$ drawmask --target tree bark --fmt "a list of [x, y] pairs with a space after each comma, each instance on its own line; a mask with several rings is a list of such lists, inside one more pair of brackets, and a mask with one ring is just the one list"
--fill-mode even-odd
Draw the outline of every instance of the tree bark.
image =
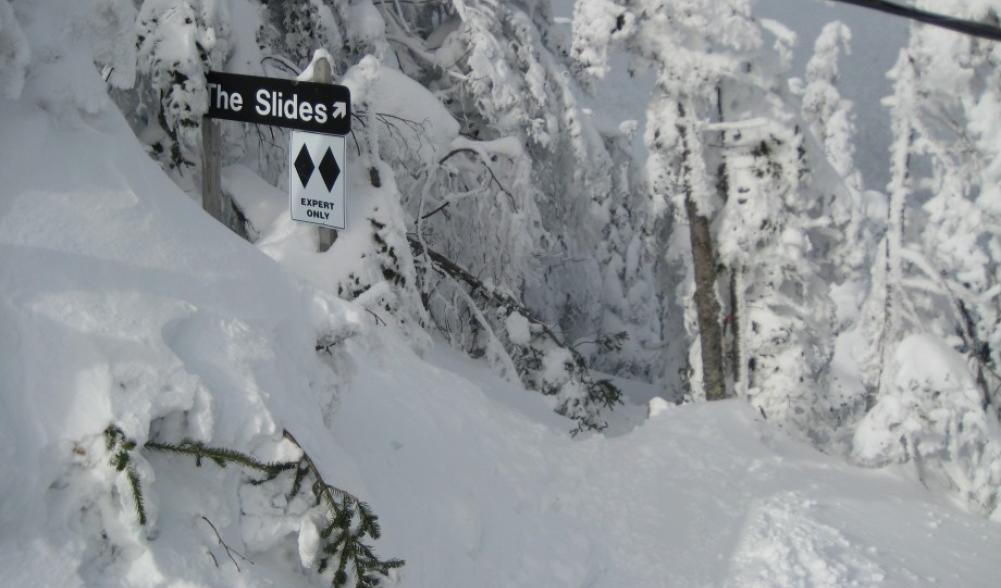
[[[708, 217], [701, 214], [693, 196], [696, 184], [693, 180], [694, 167], [690, 159], [700, 155], [694, 153], [693, 144], [697, 142], [689, 135], [694, 132], [691, 124], [680, 123], [678, 129], [682, 147], [681, 173], [682, 187], [685, 194], [685, 206], [689, 229], [693, 263], [695, 287], [694, 297], [700, 340], [703, 387], [707, 401], [724, 399], [726, 394], [722, 328], [720, 322], [720, 308], [716, 293], [716, 259]], [[687, 117], [684, 105], [678, 102], [679, 117], [683, 122]]]
[[697, 208], [691, 197], [687, 197], [685, 203], [689, 226], [695, 281], [694, 301], [696, 306], [701, 351], [703, 382], [706, 398], [710, 401], [726, 398], [722, 352], [722, 334], [719, 319], [720, 309], [717, 299], [715, 287], [716, 275], [714, 254], [708, 219], [698, 213]]

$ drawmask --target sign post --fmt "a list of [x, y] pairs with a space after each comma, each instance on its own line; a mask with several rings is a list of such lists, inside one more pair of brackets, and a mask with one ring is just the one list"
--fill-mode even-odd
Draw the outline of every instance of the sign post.
[[221, 188], [220, 142], [220, 133], [217, 124], [207, 116], [202, 119], [202, 154], [201, 163], [202, 206], [204, 210], [221, 222], [228, 225], [225, 213], [227, 203]]
[[[327, 251], [337, 237], [334, 228], [346, 228], [345, 195], [345, 160], [344, 136], [350, 132], [351, 101], [349, 88], [331, 84], [331, 65], [325, 58], [314, 61], [312, 80], [290, 80], [214, 72], [208, 72], [209, 104], [208, 117], [249, 123], [271, 125], [293, 129], [289, 151], [289, 194], [291, 219], [319, 225], [318, 251]], [[204, 153], [203, 162], [203, 207], [225, 223], [214, 194], [222, 191], [213, 185], [211, 178], [220, 175], [210, 162], [213, 125], [205, 121], [210, 127], [203, 130]], [[218, 157], [213, 165], [218, 168]]]
[[[331, 84], [331, 65], [326, 58], [319, 58], [314, 65], [312, 82], [324, 84]], [[337, 234], [332, 228], [318, 227], [317, 233], [318, 241], [317, 248], [318, 252], [325, 252], [331, 247], [336, 239]], [[346, 229], [346, 214], [344, 210], [343, 180], [340, 184], [340, 216], [341, 224], [337, 228]], [[344, 149], [343, 132], [340, 142], [340, 163], [346, 164]], [[291, 202], [294, 198], [293, 193], [290, 187], [290, 208], [293, 220], [296, 220], [295, 209]], [[345, 110], [350, 104], [350, 95], [346, 100], [341, 102], [344, 106], [340, 109]], [[345, 121], [350, 124], [349, 113]], [[291, 143], [294, 143], [294, 131]], [[290, 154], [293, 151], [290, 143]], [[290, 173], [290, 185], [291, 183], [291, 171]]]

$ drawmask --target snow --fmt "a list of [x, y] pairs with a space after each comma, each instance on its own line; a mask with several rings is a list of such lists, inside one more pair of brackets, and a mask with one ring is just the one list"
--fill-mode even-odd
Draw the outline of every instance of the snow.
[[[125, 492], [106, 466], [101, 432], [111, 421], [142, 444], [156, 420], [162, 435], [184, 430], [190, 436], [268, 456], [283, 425], [297, 421], [303, 443], [317, 443], [317, 433], [325, 430], [321, 416], [330, 404], [330, 373], [315, 356], [317, 293], [298, 288], [281, 269], [206, 216], [148, 158], [119, 114], [107, 110], [88, 122], [58, 120], [29, 101], [3, 103], [0, 174], [5, 180], [0, 225], [2, 313], [4, 325], [2, 369], [3, 470], [22, 473], [0, 483], [2, 497], [0, 551], [28, 575], [53, 578], [51, 586], [94, 585], [105, 572], [135, 586], [161, 575], [175, 582], [200, 582], [212, 564], [191, 540], [197, 512], [206, 513], [225, 534], [235, 513], [216, 484], [193, 482], [191, 490], [179, 491], [174, 474], [190, 473], [191, 465], [151, 459], [138, 464], [157, 537], [152, 541], [136, 529]], [[103, 528], [124, 555], [110, 558], [97, 534]], [[327, 323], [350, 322], [353, 314], [336, 305]], [[47, 572], [53, 558], [73, 563]], [[239, 477], [235, 471], [224, 479], [231, 491]], [[37, 580], [22, 585], [46, 585]]]
[[[284, 196], [242, 165], [226, 167], [223, 187], [236, 198], [262, 238], [255, 248], [210, 218], [160, 170], [109, 100], [85, 51], [53, 45], [53, 35], [21, 35], [54, 52], [20, 85], [23, 74], [3, 61], [5, 42], [19, 26], [7, 0], [0, 0], [0, 77], [15, 72], [0, 103], [0, 399], [0, 573], [7, 585], [48, 587], [105, 586], [259, 587], [329, 585], [313, 571], [320, 543], [318, 513], [280, 488], [250, 485], [247, 472], [141, 448], [144, 440], [189, 438], [271, 460], [297, 459], [299, 452], [281, 433], [291, 431], [330, 482], [362, 498], [380, 515], [384, 536], [375, 546], [380, 554], [408, 560], [390, 586], [908, 586], [920, 585], [993, 586], [1001, 573], [1001, 525], [969, 512], [919, 484], [905, 468], [860, 469], [790, 438], [741, 400], [674, 406], [654, 386], [624, 385], [628, 404], [613, 413], [608, 435], [568, 436], [569, 421], [552, 413], [551, 400], [499, 378], [486, 366], [434, 342], [422, 358], [397, 330], [380, 326], [360, 303], [343, 302], [333, 294], [340, 280], [361, 269], [357, 258], [370, 234], [361, 230], [341, 232], [335, 250], [315, 254], [312, 231], [288, 220]], [[908, 390], [913, 381], [956, 393], [955, 403], [976, 403], [963, 359], [934, 339], [912, 336], [897, 350], [898, 384]], [[398, 196], [387, 164], [360, 157], [350, 164], [349, 189], [359, 195], [350, 218], [366, 218]], [[102, 432], [113, 423], [139, 444], [133, 463], [146, 494], [148, 526], [138, 526], [127, 478], [110, 466]], [[404, 77], [371, 61], [357, 88], [380, 113], [407, 112]], [[427, 143], [431, 152], [455, 146], [456, 122], [434, 102], [413, 105], [442, 132]], [[514, 312], [504, 322], [510, 340], [530, 338], [528, 320]], [[845, 381], [855, 381], [851, 339], [839, 340]], [[461, 144], [488, 153], [514, 153], [515, 146], [505, 141]], [[896, 418], [904, 401], [890, 396], [871, 418]], [[368, 30], [385, 26], [369, 3], [358, 3]], [[380, 190], [365, 185], [366, 166], [374, 166], [386, 181]], [[845, 314], [859, 295], [847, 288], [836, 297]], [[332, 342], [329, 357], [315, 350], [320, 340]]]
[[[235, 470], [194, 466], [183, 458], [151, 455], [141, 471], [157, 516], [153, 536], [138, 535], [125, 501], [112, 501], [94, 439], [111, 418], [141, 441], [152, 419], [186, 410], [190, 430], [210, 440], [268, 453], [281, 451], [275, 431], [291, 428], [339, 485], [359, 494], [380, 514], [385, 534], [377, 549], [408, 560], [399, 577], [401, 586], [501, 585], [505, 586], [844, 585], [851, 583], [908, 586], [934, 576], [953, 585], [988, 586], [1001, 570], [1001, 562], [987, 555], [1001, 546], [1001, 527], [947, 505], [900, 475], [852, 468], [784, 437], [738, 401], [663, 410], [624, 435], [573, 440], [542, 397], [492, 377], [487, 367], [437, 347], [427, 363], [396, 338], [371, 333], [350, 339], [346, 369], [332, 375], [311, 349], [317, 332], [341, 324], [366, 333], [364, 312], [298, 285], [284, 270], [205, 216], [147, 159], [118, 115], [106, 112], [95, 124], [77, 127], [61, 123], [29, 104], [6, 102], [1, 110], [0, 177], [7, 178], [0, 221], [2, 245], [3, 354], [2, 468], [20, 473], [1, 482], [0, 570], [18, 586], [100, 586], [112, 578], [125, 585], [253, 586], [305, 584], [309, 577], [279, 555], [289, 534], [296, 562], [314, 557], [315, 526], [281, 517], [239, 514], [233, 498], [247, 492]], [[225, 541], [256, 563], [236, 570], [202, 516], [211, 520]], [[102, 525], [123, 548], [115, 555], [101, 548], [96, 534]], [[47, 162], [58, 162], [63, 174], [49, 174]], [[100, 517], [86, 514], [89, 503], [100, 505]]]
[[648, 414], [649, 418], [655, 418], [669, 411], [674, 405], [659, 397], [655, 397], [650, 400], [648, 404]]
[[[990, 516], [996, 505], [998, 488], [1001, 484], [1001, 451], [997, 439], [997, 423], [981, 410], [981, 394], [969, 372], [965, 359], [937, 338], [927, 334], [906, 336], [896, 347], [894, 362], [894, 385], [865, 416], [855, 434], [853, 442], [854, 457], [860, 462], [876, 465], [914, 460], [913, 475], [926, 487], [953, 494], [959, 502]], [[996, 522], [1001, 516], [996, 513], [991, 516]]]
[[30, 48], [18, 21], [8, 0], [0, 0], [0, 93], [9, 98], [16, 98], [20, 93], [24, 83], [25, 71], [30, 59]]
[[[404, 389], [392, 389], [412, 368], [399, 362], [360, 372], [360, 378], [375, 379], [366, 398], [348, 394], [334, 422], [344, 442], [367, 452], [366, 462], [384, 462], [390, 467], [369, 488], [385, 496], [383, 514], [387, 528], [400, 527], [397, 533], [387, 532], [386, 543], [415, 549], [407, 556], [416, 566], [403, 569], [406, 586], [460, 585], [491, 577], [495, 585], [598, 586], [793, 585], [842, 586], [884, 573], [884, 586], [905, 586], [932, 574], [987, 587], [999, 563], [986, 556], [1001, 531], [987, 521], [957, 512], [894, 475], [852, 468], [820, 455], [774, 431], [739, 400], [708, 406], [688, 406], [664, 412], [624, 436], [573, 441], [561, 433], [565, 425], [547, 414], [539, 398], [492, 378], [483, 367], [438, 350], [430, 358], [438, 368]], [[972, 568], [952, 569], [943, 562], [980, 541]], [[761, 565], [783, 573], [789, 582], [759, 576]], [[386, 418], [363, 423], [361, 413], [375, 409]], [[455, 439], [473, 433], [477, 442], [455, 445]], [[801, 577], [797, 575], [803, 566], [824, 571]], [[383, 442], [368, 443], [358, 438], [364, 431]], [[402, 503], [397, 493], [402, 486], [413, 497]], [[447, 565], [427, 561], [448, 552]], [[925, 525], [940, 520], [937, 530]]]
[[527, 319], [522, 315], [515, 310], [505, 318], [505, 325], [508, 337], [512, 343], [523, 345], [528, 344], [531, 339], [530, 325]]
[[888, 162], [891, 133], [885, 110], [879, 101], [893, 91], [885, 75], [895, 62], [898, 50], [906, 44], [909, 24], [906, 20], [862, 8], [816, 0], [757, 0], [754, 8], [756, 16], [773, 18], [795, 31], [799, 39], [794, 58], [794, 71], [803, 71], [811, 53], [807, 49], [821, 33], [822, 29], [827, 23], [838, 20], [847, 25], [852, 35], [851, 53], [844, 58], [840, 72], [839, 89], [846, 98], [852, 101], [857, 110], [858, 145], [857, 160], [867, 188], [882, 190], [889, 180]]
[[[885, 111], [879, 100], [893, 92], [885, 75], [895, 61], [898, 49], [906, 45], [908, 28], [906, 21], [873, 11], [816, 0], [755, 0], [753, 7], [754, 15], [782, 26], [793, 33], [798, 42], [793, 57], [793, 72], [803, 72], [811, 53], [806, 50], [818, 36], [825, 24], [835, 20], [843, 21], [853, 32], [852, 54], [845, 59], [839, 88], [858, 108], [858, 161], [867, 188], [882, 190], [888, 181], [888, 153], [891, 135]], [[644, 111], [653, 90], [653, 76], [647, 71], [633, 71], [622, 54], [610, 54], [607, 78], [595, 84], [594, 97], [583, 102], [587, 107], [599, 104], [597, 124], [602, 130], [615, 128], [621, 121], [629, 119]], [[572, 16], [574, 0], [553, 0], [553, 13], [562, 18]], [[633, 145], [639, 154], [644, 152], [641, 131]], [[596, 32], [607, 35], [611, 28], [603, 29], [596, 27]], [[603, 23], [605, 19], [595, 19], [595, 23]]]

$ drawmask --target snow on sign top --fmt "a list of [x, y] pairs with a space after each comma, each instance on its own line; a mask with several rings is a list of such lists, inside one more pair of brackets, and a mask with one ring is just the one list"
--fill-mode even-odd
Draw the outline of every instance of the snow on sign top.
[[216, 72], [209, 72], [207, 76], [209, 91], [209, 106], [207, 117], [259, 124], [271, 125], [324, 134], [345, 135], [350, 132], [350, 91], [346, 86]]

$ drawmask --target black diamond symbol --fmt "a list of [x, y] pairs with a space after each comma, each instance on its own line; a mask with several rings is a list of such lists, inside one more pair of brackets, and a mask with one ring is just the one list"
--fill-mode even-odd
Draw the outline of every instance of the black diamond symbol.
[[307, 185], [315, 166], [305, 145], [303, 145], [294, 163], [297, 172], [303, 187]]
[[319, 165], [319, 169], [321, 176], [329, 191], [331, 191], [340, 173], [340, 169], [332, 152], [332, 150], [328, 147]]

